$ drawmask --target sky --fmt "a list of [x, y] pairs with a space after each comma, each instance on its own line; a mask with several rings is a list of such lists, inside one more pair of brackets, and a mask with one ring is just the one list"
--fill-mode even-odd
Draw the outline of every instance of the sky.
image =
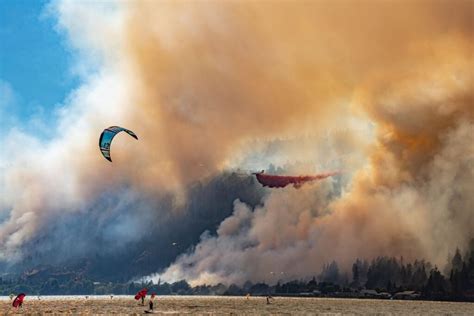
[[[346, 272], [356, 258], [370, 259], [381, 255], [428, 260], [442, 267], [454, 248], [466, 249], [474, 231], [472, 212], [474, 192], [474, 113], [472, 41], [473, 1], [360, 1], [356, 7], [349, 1], [280, 2], [216, 1], [82, 1], [60, 0], [48, 2], [1, 1], [1, 112], [2, 122], [0, 158], [0, 263], [12, 267], [28, 264], [63, 263], [85, 258], [108, 261], [127, 272], [134, 261], [151, 262], [145, 272], [151, 278], [173, 281], [185, 278], [193, 284], [271, 281], [266, 271], [284, 268], [287, 280], [317, 275], [325, 264], [336, 260]], [[274, 190], [259, 187], [251, 172], [264, 169], [277, 174], [298, 175], [342, 171], [336, 176], [302, 186]], [[96, 142], [104, 127], [120, 125], [137, 133], [138, 142], [124, 134], [114, 138], [111, 164], [101, 156]], [[169, 237], [186, 246], [161, 261], [160, 253], [169, 252]], [[185, 227], [191, 234], [174, 235]]]
[[0, 76], [2, 120], [2, 132], [13, 127], [33, 130], [44, 137], [50, 136], [48, 125], [54, 123], [56, 110], [62, 105], [67, 95], [79, 84], [79, 78], [73, 71], [71, 66], [73, 55], [64, 36], [56, 26], [58, 21], [47, 10], [48, 1], [29, 1], [25, 0], [15, 1], [1, 0], [0, 5]]

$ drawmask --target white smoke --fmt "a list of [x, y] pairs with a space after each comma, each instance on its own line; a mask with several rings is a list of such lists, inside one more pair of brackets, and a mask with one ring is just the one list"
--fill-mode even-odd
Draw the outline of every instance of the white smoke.
[[2, 149], [0, 153], [0, 163], [2, 167], [0, 179], [0, 209], [2, 221], [0, 227], [0, 259], [11, 261], [21, 258], [21, 246], [46, 227], [49, 221], [59, 218], [62, 212], [76, 212], [80, 210], [107, 185], [117, 178], [117, 173], [101, 162], [97, 150], [97, 136], [104, 127], [124, 121], [130, 110], [127, 86], [129, 81], [126, 68], [120, 61], [120, 54], [117, 48], [123, 21], [122, 12], [111, 3], [106, 4], [64, 1], [53, 3], [45, 9], [47, 14], [53, 14], [58, 17], [58, 29], [67, 34], [72, 48], [77, 52], [75, 69], [81, 76], [82, 84], [68, 96], [57, 114], [58, 125], [49, 127], [53, 136], [51, 140], [44, 140], [29, 133], [28, 126], [17, 125], [2, 136]]

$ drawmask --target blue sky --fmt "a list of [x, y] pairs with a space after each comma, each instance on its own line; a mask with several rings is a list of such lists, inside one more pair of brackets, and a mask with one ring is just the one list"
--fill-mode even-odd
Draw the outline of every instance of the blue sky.
[[78, 84], [79, 79], [71, 71], [72, 53], [68, 46], [64, 36], [57, 30], [55, 17], [46, 13], [47, 1], [19, 0], [0, 0], [0, 100], [1, 130], [5, 131], [12, 127], [27, 129], [40, 136], [48, 137], [48, 129], [43, 127], [50, 126], [55, 122], [55, 110], [63, 102], [65, 98]]

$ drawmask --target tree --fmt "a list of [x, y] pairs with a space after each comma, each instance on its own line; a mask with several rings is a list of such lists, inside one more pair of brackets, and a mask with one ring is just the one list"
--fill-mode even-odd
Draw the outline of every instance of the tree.
[[[358, 262], [354, 263], [352, 267], [353, 281], [352, 286], [358, 288], [360, 285], [359, 272], [359, 268], [357, 263]], [[359, 261], [359, 259], [356, 260]]]
[[59, 294], [59, 289], [60, 289], [58, 280], [54, 278], [49, 278], [42, 286], [40, 292], [41, 294], [52, 295]]
[[328, 282], [336, 284], [338, 284], [340, 279], [339, 270], [337, 263], [333, 261], [328, 265], [324, 265], [320, 276], [320, 280], [324, 282]]
[[447, 283], [443, 275], [438, 271], [437, 267], [430, 271], [430, 275], [427, 282], [423, 292], [424, 296], [431, 299], [441, 299], [445, 296], [448, 291], [447, 287]]
[[462, 256], [461, 256], [459, 248], [456, 248], [456, 252], [452, 259], [451, 264], [453, 270], [456, 271], [461, 271], [463, 264]]
[[425, 287], [427, 280], [427, 275], [424, 261], [415, 261], [414, 264], [414, 271], [409, 287], [414, 290], [421, 290]]
[[185, 294], [190, 290], [190, 286], [189, 285], [185, 280], [182, 280], [171, 284], [171, 289], [173, 293], [181, 294]]
[[308, 289], [308, 290], [313, 291], [317, 289], [318, 285], [315, 277], [313, 277], [308, 283], [307, 285]]

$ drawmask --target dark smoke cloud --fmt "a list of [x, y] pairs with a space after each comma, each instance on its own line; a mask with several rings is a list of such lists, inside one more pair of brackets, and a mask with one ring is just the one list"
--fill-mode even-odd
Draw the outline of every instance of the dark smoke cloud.
[[[144, 273], [151, 273], [170, 264], [179, 254], [197, 243], [202, 232], [206, 230], [214, 232], [218, 224], [231, 213], [233, 201], [238, 197], [244, 200], [251, 205], [257, 205], [264, 194], [253, 178], [240, 176], [234, 173], [225, 173], [202, 182], [195, 183], [190, 187], [186, 204], [176, 208], [172, 195], [150, 196], [133, 190], [129, 187], [124, 187], [105, 192], [83, 210], [72, 213], [63, 213], [49, 222], [48, 229], [39, 233], [23, 247], [24, 256], [22, 262], [5, 268], [5, 271], [22, 271], [41, 266], [62, 266], [71, 268], [100, 280], [120, 280], [127, 281], [133, 278], [141, 277]], [[77, 262], [82, 263], [77, 269]]]

